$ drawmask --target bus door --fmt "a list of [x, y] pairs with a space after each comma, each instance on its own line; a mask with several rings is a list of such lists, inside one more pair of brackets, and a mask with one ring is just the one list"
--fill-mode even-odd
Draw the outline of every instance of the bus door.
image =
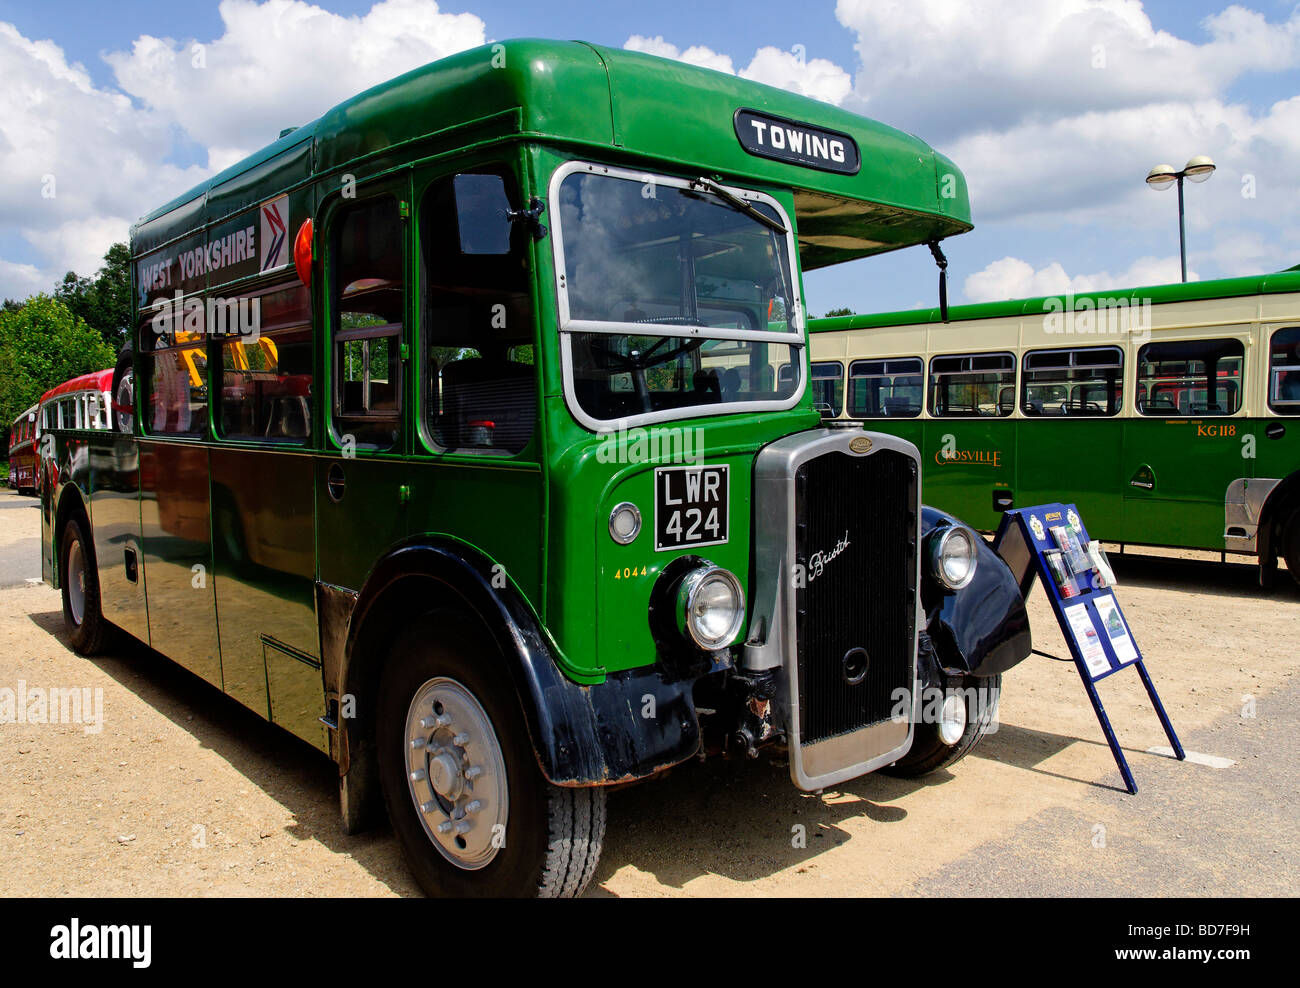
[[1151, 342], [1140, 347], [1137, 356], [1134, 416], [1125, 420], [1123, 462], [1125, 508], [1122, 541], [1151, 544], [1219, 549], [1224, 548], [1225, 498], [1234, 482], [1251, 476], [1253, 460], [1242, 456], [1244, 429], [1244, 345], [1239, 338], [1226, 338]]
[[313, 444], [316, 440], [314, 366], [316, 360], [309, 290], [290, 268], [271, 283], [251, 290], [247, 301], [257, 301], [260, 326], [256, 343], [229, 336], [218, 339], [215, 421], [218, 441], [211, 447], [211, 517], [224, 688], [230, 696], [318, 747], [328, 747], [319, 718], [323, 711], [315, 596], [315, 497]]
[[1009, 353], [937, 355], [930, 359], [927, 393], [927, 410], [931, 416], [925, 423], [923, 454], [923, 483], [928, 503], [941, 505], [980, 530], [995, 530], [1000, 520], [998, 506], [1008, 490], [1014, 490], [1016, 437], [1015, 402], [1016, 373], [1015, 358]]
[[359, 591], [371, 567], [407, 533], [410, 496], [422, 481], [410, 463], [409, 298], [410, 185], [408, 177], [357, 187], [355, 198], [336, 197], [323, 209], [325, 322], [326, 421], [325, 454], [315, 461], [317, 571], [320, 582]]
[[208, 424], [207, 345], [204, 332], [172, 330], [154, 334], [146, 321], [141, 329], [141, 372], [147, 389], [139, 448], [140, 526], [147, 597], [149, 644], [217, 687], [222, 687], [221, 657], [217, 629], [210, 521]]
[[544, 551], [544, 507], [536, 323], [532, 303], [532, 229], [527, 222], [507, 222], [506, 213], [520, 208], [523, 200], [512, 169], [500, 161], [459, 167], [454, 174], [426, 172], [417, 178], [416, 211], [418, 298], [418, 380], [416, 448], [429, 464], [412, 491], [412, 534], [448, 533], [477, 548], [494, 563], [494, 586], [517, 585], [531, 599], [540, 601]]

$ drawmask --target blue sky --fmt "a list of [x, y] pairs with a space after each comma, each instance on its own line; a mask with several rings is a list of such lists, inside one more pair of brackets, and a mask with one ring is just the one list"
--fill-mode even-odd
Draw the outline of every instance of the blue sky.
[[[298, 72], [263, 72], [272, 28], [312, 13], [299, 0], [231, 0], [227, 3], [123, 2], [0, 2], [0, 166], [14, 178], [0, 195], [0, 295], [23, 295], [73, 268], [89, 274], [98, 255], [136, 216], [274, 136], [272, 127], [297, 122], [380, 78], [376, 62], [396, 70], [482, 41], [530, 34], [632, 46], [732, 70], [823, 98], [913, 132], [954, 158], [970, 179], [976, 230], [946, 243], [953, 301], [1173, 280], [1178, 274], [1176, 196], [1148, 191], [1141, 181], [1150, 166], [1208, 152], [1221, 166], [1210, 182], [1187, 189], [1189, 268], [1200, 279], [1282, 268], [1300, 261], [1300, 96], [1300, 20], [1292, 4], [1098, 0], [947, 0], [804, 2], [660, 2], [656, 3], [388, 0], [381, 10], [365, 0], [316, 4], [334, 17], [315, 17], [322, 57], [300, 59]], [[863, 312], [934, 304], [936, 277], [927, 252], [920, 248], [808, 275], [809, 307], [815, 314], [842, 304]], [[183, 71], [193, 41], [205, 44], [211, 60], [265, 78], [264, 92], [226, 92]], [[37, 190], [46, 173], [59, 179], [58, 196], [42, 200]], [[808, 66], [795, 67], [786, 53], [803, 45]]]

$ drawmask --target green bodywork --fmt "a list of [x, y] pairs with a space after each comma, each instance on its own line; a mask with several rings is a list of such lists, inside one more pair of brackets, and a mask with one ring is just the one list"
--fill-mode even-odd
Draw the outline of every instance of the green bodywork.
[[[538, 386], [537, 426], [528, 447], [508, 458], [442, 453], [427, 443], [419, 424], [424, 411], [420, 223], [407, 223], [403, 424], [394, 448], [344, 457], [330, 424], [329, 231], [332, 212], [351, 197], [391, 194], [416, 214], [431, 183], [482, 164], [502, 164], [514, 177], [522, 199], [547, 198], [551, 175], [564, 162], [580, 160], [692, 179], [700, 175], [772, 196], [794, 222], [803, 270], [963, 233], [971, 228], [966, 182], [954, 165], [914, 137], [828, 105], [724, 74], [654, 57], [579, 43], [524, 40], [476, 48], [409, 73], [343, 103], [141, 219], [132, 232], [139, 310], [175, 291], [229, 295], [266, 279], [236, 263], [188, 279], [150, 274], [158, 260], [258, 224], [258, 205], [288, 194], [289, 243], [307, 217], [315, 221], [312, 305], [316, 348], [310, 441], [292, 450], [209, 435], [191, 439], [149, 435], [145, 398], [137, 397], [138, 440], [145, 458], [186, 457], [203, 479], [146, 478], [144, 550], [149, 589], [147, 625], [133, 629], [146, 640], [160, 622], [153, 585], [180, 587], [197, 559], [212, 560], [216, 576], [213, 594], [169, 593], [165, 650], [267, 715], [318, 742], [319, 729], [298, 700], [304, 682], [320, 681], [313, 584], [364, 594], [368, 574], [398, 543], [417, 536], [446, 536], [495, 562], [546, 629], [564, 673], [578, 682], [596, 683], [613, 671], [648, 666], [657, 658], [646, 615], [654, 579], [680, 552], [653, 550], [653, 463], [603, 463], [597, 455], [602, 437], [577, 423], [566, 402], [561, 374], [553, 236], [532, 241], [528, 251]], [[750, 584], [752, 577], [750, 490], [752, 462], [759, 447], [819, 422], [808, 391], [788, 412], [709, 414], [705, 406], [683, 416], [682, 425], [703, 430], [705, 462], [730, 464], [730, 538], [703, 553]], [[740, 107], [851, 135], [861, 150], [861, 171], [845, 175], [755, 156], [740, 147], [732, 117]], [[169, 536], [155, 503], [198, 496], [211, 504], [211, 539]], [[284, 543], [273, 562], [240, 559], [240, 544], [254, 538], [223, 519], [225, 489], [235, 485], [233, 514], [246, 529], [261, 517]], [[623, 500], [640, 505], [648, 530], [629, 546], [614, 544], [607, 531], [610, 509]], [[326, 481], [336, 464], [346, 471], [347, 495], [336, 503]], [[208, 393], [219, 393], [219, 362], [210, 342]], [[796, 334], [798, 359], [807, 373], [806, 335]], [[265, 652], [266, 682], [257, 682]]]
[[[1015, 506], [1057, 501], [1077, 502], [1093, 535], [1110, 541], [1216, 550], [1250, 551], [1225, 537], [1225, 496], [1234, 481], [1296, 481], [1300, 465], [1300, 432], [1283, 413], [1266, 408], [1260, 416], [1247, 407], [1229, 416], [1147, 417], [1131, 413], [1109, 418], [1004, 417], [948, 418], [870, 418], [865, 426], [911, 440], [922, 451], [926, 498], [985, 530], [995, 530], [1001, 518], [993, 502], [998, 491], [1013, 491]], [[1045, 312], [1103, 310], [1118, 300], [1135, 305], [1146, 300], [1158, 313], [1160, 305], [1300, 294], [1300, 271], [1286, 271], [1246, 277], [1030, 298], [950, 307], [948, 316], [955, 329], [946, 351], [997, 349], [960, 334], [961, 324], [993, 319], [1042, 318]], [[942, 322], [939, 308], [824, 318], [809, 323], [813, 334], [932, 325]], [[1050, 347], [1125, 346], [1125, 402], [1129, 404], [1138, 344], [1104, 335], [1060, 336]], [[1268, 345], [1261, 339], [1245, 356], [1246, 394], [1251, 394], [1264, 368]], [[970, 459], [943, 458], [944, 443], [975, 455]], [[854, 343], [854, 358], [871, 358], [870, 344]], [[1284, 424], [1283, 435], [1267, 436], [1269, 423]], [[1224, 327], [1225, 335], [1238, 336], [1244, 323]], [[1265, 323], [1286, 323], [1288, 316], [1265, 316]], [[1292, 322], [1300, 322], [1300, 306], [1293, 306]], [[1197, 329], [1199, 335], [1214, 336], [1213, 328]], [[1155, 329], [1149, 339], [1159, 341], [1164, 330]], [[925, 357], [923, 342], [914, 355]]]

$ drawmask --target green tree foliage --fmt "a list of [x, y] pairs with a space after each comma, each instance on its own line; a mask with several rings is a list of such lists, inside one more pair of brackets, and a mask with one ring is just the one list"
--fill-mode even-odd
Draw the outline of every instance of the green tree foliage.
[[127, 244], [118, 243], [111, 246], [104, 256], [104, 264], [93, 277], [83, 277], [70, 270], [55, 291], [54, 297], [65, 304], [74, 315], [98, 331], [104, 341], [116, 354], [126, 341], [131, 317], [130, 274], [130, 253]]
[[831, 317], [846, 316], [853, 315], [853, 309], [846, 307], [829, 310], [824, 316], [828, 318]]
[[16, 416], [37, 401], [46, 390], [80, 374], [113, 366], [117, 352], [96, 331], [75, 315], [63, 301], [41, 294], [27, 300], [20, 308], [0, 310], [0, 430], [6, 431]]

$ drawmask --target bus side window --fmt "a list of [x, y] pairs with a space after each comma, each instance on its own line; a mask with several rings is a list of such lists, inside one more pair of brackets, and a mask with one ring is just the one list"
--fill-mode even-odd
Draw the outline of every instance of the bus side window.
[[1269, 357], [1269, 408], [1276, 413], [1287, 415], [1300, 415], [1300, 328], [1291, 327], [1274, 332], [1270, 340]]
[[1241, 408], [1244, 345], [1237, 338], [1147, 343], [1138, 352], [1138, 394], [1145, 397], [1138, 401], [1139, 414], [1160, 417], [1232, 415]]
[[424, 355], [422, 391], [424, 397], [423, 436], [430, 449], [480, 455], [518, 454], [531, 442], [535, 429], [538, 386], [534, 350], [534, 327], [526, 246], [527, 224], [507, 222], [503, 212], [519, 200], [513, 177], [505, 167], [486, 165], [480, 171], [439, 178], [427, 188], [420, 203], [422, 305], [420, 330]]
[[301, 441], [311, 438], [313, 348], [310, 293], [300, 280], [259, 292], [241, 303], [257, 305], [259, 334], [256, 340], [226, 339], [222, 345], [220, 418], [223, 437], [277, 441]]
[[178, 317], [173, 320], [170, 309], [163, 316], [143, 312], [138, 336], [139, 350], [143, 355], [148, 397], [149, 433], [199, 436], [206, 435], [208, 427], [208, 400], [206, 338], [206, 307], [201, 304], [185, 314], [184, 322]]
[[842, 410], [844, 367], [839, 361], [830, 362], [813, 362], [811, 375], [814, 407], [825, 417], [837, 417]]
[[1026, 416], [1061, 415], [1076, 417], [1100, 417], [1117, 415], [1122, 408], [1123, 352], [1117, 347], [1091, 347], [1087, 348], [1029, 351], [1023, 356], [1021, 409]]
[[884, 360], [854, 361], [849, 368], [849, 416], [857, 418], [896, 417], [915, 417], [920, 415], [922, 399], [923, 360], [909, 357]]
[[1014, 390], [1008, 396], [1006, 388], [1014, 389], [1016, 376], [1015, 359], [1010, 353], [934, 356], [931, 361], [929, 388], [930, 414], [941, 417], [1008, 416], [1014, 411]]
[[347, 207], [333, 220], [332, 283], [333, 301], [334, 425], [340, 439], [346, 443], [349, 435], [358, 446], [386, 450], [397, 443], [400, 425], [402, 381], [400, 353], [404, 320], [405, 289], [403, 272], [405, 233], [397, 201], [389, 195]]

